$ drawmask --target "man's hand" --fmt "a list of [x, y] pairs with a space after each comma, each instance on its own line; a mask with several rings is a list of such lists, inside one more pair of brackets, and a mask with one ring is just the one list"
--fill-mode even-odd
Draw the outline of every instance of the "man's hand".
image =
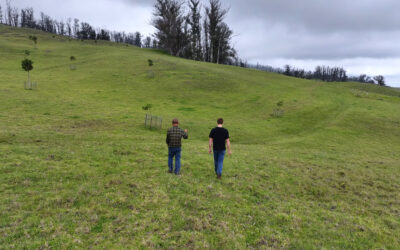
[[231, 148], [230, 140], [229, 137], [226, 141], [227, 146], [228, 150], [228, 154], [229, 156], [232, 155]]
[[186, 133], [188, 133], [188, 130], [186, 129], [183, 131]]
[[212, 152], [212, 149], [209, 149], [209, 154], [213, 153]]

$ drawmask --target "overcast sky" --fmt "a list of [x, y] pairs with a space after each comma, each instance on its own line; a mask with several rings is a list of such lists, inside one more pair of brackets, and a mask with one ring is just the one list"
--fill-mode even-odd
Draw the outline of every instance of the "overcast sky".
[[[233, 42], [241, 57], [249, 62], [281, 67], [287, 64], [307, 69], [313, 69], [317, 65], [342, 66], [352, 75], [358, 75], [364, 73], [371, 75], [383, 74], [389, 85], [400, 87], [400, 6], [400, 0], [337, 0], [333, 1], [315, 0], [222, 0], [224, 6], [230, 8], [226, 21], [234, 31], [236, 35]], [[154, 0], [12, 0], [12, 5], [19, 7], [33, 7], [37, 15], [42, 11], [59, 20], [75, 17], [96, 27], [131, 32], [139, 31], [144, 34], [152, 34], [154, 30], [150, 23]], [[1, 6], [5, 6], [5, 0], [0, 0]]]

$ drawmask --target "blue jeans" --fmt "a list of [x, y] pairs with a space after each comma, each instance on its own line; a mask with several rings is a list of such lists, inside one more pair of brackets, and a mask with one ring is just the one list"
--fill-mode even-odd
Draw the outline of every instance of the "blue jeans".
[[169, 148], [168, 161], [168, 166], [170, 171], [173, 171], [173, 159], [175, 156], [175, 174], [179, 174], [180, 173], [181, 163], [180, 161], [181, 157], [181, 149], [180, 147], [178, 148]]
[[223, 163], [226, 150], [214, 150], [214, 158], [215, 172], [217, 175], [218, 176], [222, 176]]

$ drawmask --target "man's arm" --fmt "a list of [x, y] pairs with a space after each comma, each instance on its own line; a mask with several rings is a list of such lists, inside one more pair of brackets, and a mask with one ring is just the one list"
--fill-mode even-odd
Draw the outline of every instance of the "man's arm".
[[230, 142], [229, 137], [226, 141], [227, 146], [228, 150], [228, 154], [231, 155], [231, 153], [232, 155]]
[[211, 154], [212, 153], [213, 139], [214, 138], [209, 138], [209, 153]]
[[167, 144], [169, 144], [170, 140], [169, 136], [169, 132], [167, 132], [166, 141]]
[[183, 131], [182, 136], [184, 139], [188, 139], [188, 130], [186, 129], [184, 130]]

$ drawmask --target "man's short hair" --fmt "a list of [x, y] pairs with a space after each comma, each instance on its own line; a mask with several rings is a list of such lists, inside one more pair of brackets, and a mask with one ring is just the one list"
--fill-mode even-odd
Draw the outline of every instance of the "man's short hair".
[[172, 120], [172, 124], [179, 124], [178, 118], [177, 120], [176, 118]]
[[222, 125], [224, 122], [225, 121], [221, 118], [220, 117], [217, 121], [217, 124]]

